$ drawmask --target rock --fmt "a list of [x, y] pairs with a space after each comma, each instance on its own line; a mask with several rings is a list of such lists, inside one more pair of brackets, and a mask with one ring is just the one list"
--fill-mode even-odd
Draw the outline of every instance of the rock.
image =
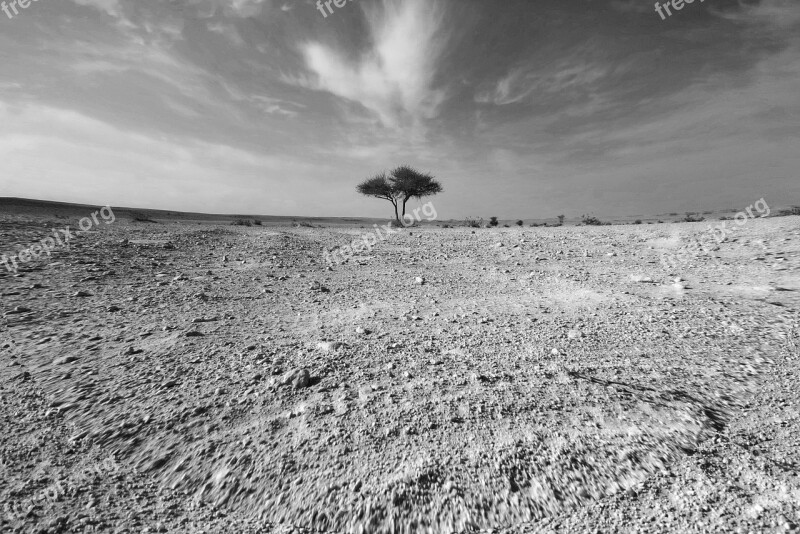
[[634, 282], [641, 283], [653, 283], [653, 279], [649, 277], [647, 277], [640, 275], [632, 275], [630, 279]]
[[343, 346], [343, 343], [339, 342], [320, 342], [317, 344], [317, 348], [325, 352], [329, 352], [337, 350]]
[[72, 296], [81, 298], [85, 297], [89, 297], [93, 295], [92, 294], [88, 292], [84, 291], [80, 290], [82, 291], [78, 291]]
[[583, 333], [580, 330], [572, 329], [568, 331], [567, 336], [569, 340], [579, 339], [583, 337]]
[[53, 365], [62, 365], [71, 363], [78, 360], [77, 356], [69, 355], [67, 356], [62, 356], [52, 361]]
[[309, 387], [311, 384], [311, 378], [309, 372], [305, 369], [298, 369], [287, 372], [277, 383], [278, 385], [283, 386], [291, 385], [295, 389], [301, 389]]
[[301, 389], [309, 387], [311, 383], [311, 378], [309, 372], [304, 369], [297, 372], [296, 373], [292, 381], [292, 385], [294, 389]]
[[362, 335], [366, 335], [371, 333], [368, 329], [361, 327], [357, 327], [355, 331], [356, 331], [357, 334]]
[[421, 277], [416, 277], [415, 280], [415, 284], [419, 285], [423, 285], [425, 283], [425, 279]]

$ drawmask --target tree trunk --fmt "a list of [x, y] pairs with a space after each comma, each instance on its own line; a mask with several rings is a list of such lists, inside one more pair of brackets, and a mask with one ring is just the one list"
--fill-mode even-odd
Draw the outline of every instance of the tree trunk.
[[409, 199], [409, 197], [405, 197], [403, 201], [402, 210], [402, 220], [404, 227], [405, 225], [405, 220], [406, 208], [406, 204]]
[[400, 219], [398, 213], [398, 209], [397, 202], [395, 201], [391, 202], [393, 203], [395, 214], [396, 220], [399, 224], [400, 223]]

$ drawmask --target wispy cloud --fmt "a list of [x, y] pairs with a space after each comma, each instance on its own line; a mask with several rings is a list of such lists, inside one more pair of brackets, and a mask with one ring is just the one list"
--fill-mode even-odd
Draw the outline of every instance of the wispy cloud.
[[305, 43], [302, 48], [306, 66], [312, 76], [295, 78], [295, 82], [308, 88], [323, 91], [354, 102], [375, 113], [386, 127], [418, 126], [421, 120], [435, 118], [445, 95], [444, 89], [434, 87], [437, 62], [446, 43], [443, 5], [437, 0], [386, 0], [370, 4], [363, 3], [369, 35], [367, 48], [354, 54], [331, 45], [313, 41]]

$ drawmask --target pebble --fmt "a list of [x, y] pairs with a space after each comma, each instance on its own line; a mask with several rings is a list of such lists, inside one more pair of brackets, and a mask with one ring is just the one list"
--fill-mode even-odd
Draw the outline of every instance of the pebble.
[[572, 329], [568, 331], [567, 335], [568, 339], [575, 340], [573, 339], [578, 339], [583, 337], [583, 333], [579, 330]]

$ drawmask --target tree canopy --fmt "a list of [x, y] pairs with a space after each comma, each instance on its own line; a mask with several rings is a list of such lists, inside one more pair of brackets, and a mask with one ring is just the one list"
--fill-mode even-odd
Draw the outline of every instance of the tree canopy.
[[[437, 194], [443, 191], [442, 185], [430, 174], [420, 172], [408, 165], [401, 165], [389, 173], [382, 173], [366, 180], [357, 186], [357, 191], [361, 194], [390, 201], [394, 206], [396, 220], [401, 223], [401, 215], [405, 218], [406, 204], [412, 198], [420, 199], [424, 197]], [[402, 205], [402, 212], [398, 213], [398, 205]]]

